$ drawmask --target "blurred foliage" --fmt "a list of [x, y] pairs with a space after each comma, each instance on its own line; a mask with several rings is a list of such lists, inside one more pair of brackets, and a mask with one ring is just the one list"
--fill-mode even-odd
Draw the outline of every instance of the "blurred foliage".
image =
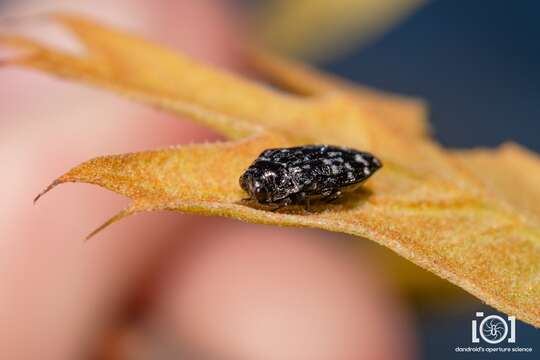
[[253, 17], [253, 29], [256, 39], [275, 51], [297, 57], [321, 60], [331, 58], [347, 50], [352, 47], [361, 45], [372, 40], [389, 28], [400, 21], [426, 2], [425, 0], [299, 0], [292, 1], [282, 0], [264, 1]]

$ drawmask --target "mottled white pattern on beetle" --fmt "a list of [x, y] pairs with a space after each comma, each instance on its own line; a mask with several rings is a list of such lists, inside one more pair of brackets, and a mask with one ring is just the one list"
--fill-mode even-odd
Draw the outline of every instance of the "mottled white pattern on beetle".
[[357, 162], [359, 162], [366, 166], [369, 166], [369, 162], [362, 156], [358, 154], [354, 156], [354, 160]]
[[332, 165], [333, 161], [332, 163], [332, 160], [328, 159], [324, 159], [322, 160], [323, 164], [328, 165]]
[[335, 166], [336, 165], [331, 165], [331, 170], [333, 175], [336, 175], [340, 173], [340, 171], [339, 167]]
[[274, 172], [269, 172], [265, 173], [262, 177], [266, 179], [271, 178], [276, 178], [278, 175]]

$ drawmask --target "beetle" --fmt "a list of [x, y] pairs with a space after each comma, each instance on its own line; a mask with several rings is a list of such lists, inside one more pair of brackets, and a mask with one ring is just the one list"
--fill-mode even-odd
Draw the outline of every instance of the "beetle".
[[291, 205], [304, 204], [308, 210], [311, 201], [319, 199], [328, 202], [338, 199], [343, 192], [355, 190], [362, 183], [382, 167], [382, 162], [370, 153], [356, 150], [351, 148], [331, 145], [314, 144], [287, 148], [276, 148], [264, 150], [246, 170], [239, 179], [240, 186], [249, 196], [246, 200], [255, 200], [260, 204], [277, 206], [272, 211]]

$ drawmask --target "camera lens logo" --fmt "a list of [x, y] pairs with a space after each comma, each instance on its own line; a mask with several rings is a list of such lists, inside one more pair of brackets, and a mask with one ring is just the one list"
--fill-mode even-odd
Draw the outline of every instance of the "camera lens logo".
[[507, 322], [503, 317], [496, 315], [491, 315], [484, 317], [484, 312], [476, 312], [476, 318], [472, 322], [472, 343], [479, 343], [481, 339], [490, 344], [497, 344], [507, 339], [507, 343], [515, 343], [515, 316], [509, 316]]

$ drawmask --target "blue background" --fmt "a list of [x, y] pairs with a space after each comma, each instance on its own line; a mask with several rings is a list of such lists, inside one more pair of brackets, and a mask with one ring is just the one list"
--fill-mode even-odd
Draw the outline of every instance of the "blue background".
[[429, 4], [374, 43], [336, 61], [325, 65], [326, 69], [368, 85], [396, 92], [421, 96], [429, 101], [436, 137], [445, 145], [456, 146], [495, 145], [510, 139], [540, 152], [540, 8], [540, 2], [532, 0], [508, 1], [439, 1]]

